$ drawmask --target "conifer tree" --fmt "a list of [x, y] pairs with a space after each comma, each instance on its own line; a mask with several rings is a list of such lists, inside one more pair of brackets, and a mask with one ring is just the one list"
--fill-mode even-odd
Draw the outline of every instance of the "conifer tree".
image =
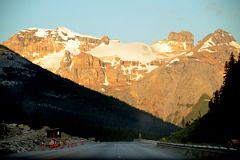
[[229, 60], [230, 61], [225, 63], [225, 72], [223, 84], [220, 89], [220, 90], [215, 92], [212, 98], [209, 103], [210, 113], [209, 118], [215, 126], [216, 127], [215, 134], [218, 134], [219, 137], [226, 140], [231, 138], [235, 138], [239, 136], [240, 136], [240, 129], [239, 125], [240, 119], [240, 85], [240, 55], [236, 61], [233, 54], [232, 53]]

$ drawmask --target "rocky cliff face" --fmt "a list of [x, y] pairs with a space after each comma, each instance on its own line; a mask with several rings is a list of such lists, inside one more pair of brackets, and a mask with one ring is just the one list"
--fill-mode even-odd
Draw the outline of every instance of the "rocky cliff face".
[[[175, 53], [174, 54], [173, 56], [177, 56], [175, 55], [182, 53], [180, 52], [184, 52], [192, 50], [194, 47], [194, 37], [192, 33], [187, 31], [182, 31], [180, 32], [170, 32], [167, 40], [162, 40], [155, 43], [151, 46], [154, 52], [155, 52], [164, 57], [168, 58], [169, 56], [172, 57], [171, 54], [171, 53]], [[169, 54], [166, 54], [167, 53]]]
[[29, 29], [20, 32], [12, 37], [3, 44], [7, 46], [33, 62], [53, 72], [70, 79], [81, 85], [118, 98], [136, 107], [151, 113], [175, 124], [182, 125], [183, 121], [194, 119], [198, 116], [206, 113], [208, 100], [212, 93], [219, 88], [222, 82], [224, 64], [232, 51], [235, 54], [239, 52], [240, 47], [231, 34], [219, 29], [205, 37], [201, 42], [200, 40], [195, 48], [193, 44], [194, 38], [192, 33], [184, 31], [178, 33], [174, 32], [170, 33], [167, 40], [160, 41], [155, 43], [151, 46], [141, 43], [121, 43], [116, 40], [111, 40], [106, 36], [100, 38], [74, 33], [67, 29], [61, 27], [53, 30]]
[[198, 53], [198, 54], [211, 56], [213, 58], [218, 60], [219, 62], [224, 63], [227, 59], [228, 61], [229, 53], [235, 53], [239, 52], [239, 48], [240, 48], [239, 44], [238, 44], [233, 36], [229, 33], [221, 29], [217, 29], [215, 32], [208, 35], [202, 40], [198, 42], [196, 48], [195, 46], [194, 52]]
[[171, 41], [178, 43], [176, 42], [182, 42], [183, 44], [184, 45], [180, 47], [179, 45], [179, 51], [180, 49], [189, 51], [189, 50], [193, 49], [194, 45], [193, 46], [194, 42], [194, 37], [192, 33], [187, 31], [183, 31], [178, 33], [176, 32], [170, 32], [168, 36], [168, 41], [172, 42]]
[[[142, 79], [130, 87], [126, 94], [119, 94], [120, 99], [123, 99], [128, 102], [132, 105], [137, 106], [142, 109], [146, 109], [146, 106], [148, 106], [148, 111], [166, 120], [182, 126], [183, 117], [186, 121], [197, 118], [195, 117], [200, 115], [198, 114], [204, 115], [207, 111], [207, 103], [209, 98], [216, 89], [219, 88], [222, 83], [222, 72], [223, 66], [217, 61], [213, 59], [206, 63], [202, 57], [198, 56], [182, 56], [175, 60], [166, 64], [163, 64], [158, 68]], [[192, 111], [196, 108], [198, 103], [201, 103], [195, 116], [192, 116]]]
[[[148, 57], [145, 59], [140, 56], [144, 61], [143, 63], [134, 59], [139, 56], [137, 55], [140, 51], [144, 54], [152, 53], [149, 48], [145, 49], [146, 46], [142, 44], [122, 44], [118, 41], [114, 40], [111, 41], [109, 37], [105, 35], [100, 38], [86, 35], [82, 35], [75, 33], [64, 27], [60, 27], [55, 29], [42, 29], [32, 28], [24, 30], [11, 37], [8, 41], [4, 42], [5, 45], [17, 52], [29, 60], [51, 71], [87, 87], [98, 91], [105, 92], [105, 90], [118, 89], [118, 87], [128, 86], [132, 81], [136, 81], [142, 78], [144, 74], [145, 74], [156, 68], [158, 66], [149, 63]], [[130, 57], [122, 57], [113, 53], [117, 50], [121, 52], [123, 48]], [[98, 53], [107, 52], [111, 54], [109, 57]], [[132, 59], [131, 55], [134, 51], [136, 55]], [[93, 54], [97, 52], [97, 56]]]
[[57, 53], [61, 51], [65, 48], [70, 51], [74, 54], [78, 54], [81, 51], [86, 51], [98, 45], [102, 42], [100, 38], [92, 37], [93, 36], [82, 35], [75, 33], [72, 32], [68, 29], [63, 27], [59, 27], [55, 29], [47, 29], [31, 28], [24, 30], [21, 31], [9, 39], [8, 41], [4, 42], [4, 45], [9, 46], [15, 51], [18, 51], [23, 56], [32, 61], [46, 56], [53, 53]]

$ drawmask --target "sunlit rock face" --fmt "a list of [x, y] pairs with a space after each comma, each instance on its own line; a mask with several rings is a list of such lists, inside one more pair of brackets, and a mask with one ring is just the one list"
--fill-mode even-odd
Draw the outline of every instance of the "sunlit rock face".
[[126, 44], [122, 43], [118, 40], [112, 40], [107, 36], [105, 35], [100, 38], [92, 36], [75, 33], [64, 27], [59, 27], [55, 29], [47, 29], [31, 28], [23, 30], [13, 36], [7, 41], [3, 43], [13, 50], [21, 54], [21, 55], [34, 63], [62, 76], [70, 79], [80, 84], [92, 89], [103, 92], [120, 87], [127, 86], [142, 78], [146, 74], [157, 68], [157, 65], [152, 64], [151, 61], [156, 59], [155, 55], [152, 51], [150, 47], [142, 43], [132, 43]]
[[220, 29], [208, 35], [194, 47], [194, 35], [188, 31], [174, 32], [169, 33], [167, 40], [162, 40], [149, 45], [139, 42], [127, 43], [123, 43], [118, 40], [112, 40], [107, 36], [97, 37], [75, 33], [64, 27], [59, 27], [55, 29], [47, 29], [31, 28], [23, 30], [13, 36], [3, 44], [15, 51], [34, 63], [66, 78], [70, 79], [79, 84], [107, 95], [111, 95], [139, 108], [163, 119], [181, 126], [183, 122], [196, 118], [203, 115], [207, 112], [207, 104], [214, 91], [218, 89], [222, 83], [224, 71], [224, 65], [231, 52], [235, 54], [239, 53], [240, 46], [231, 34]]
[[154, 52], [161, 54], [161, 53], [164, 54], [164, 52], [166, 57], [167, 55], [167, 53], [173, 53], [178, 54], [181, 52], [191, 51], [194, 47], [194, 37], [192, 33], [187, 31], [182, 31], [180, 32], [170, 32], [167, 40], [161, 40], [152, 44], [152, 46], [151, 46]]

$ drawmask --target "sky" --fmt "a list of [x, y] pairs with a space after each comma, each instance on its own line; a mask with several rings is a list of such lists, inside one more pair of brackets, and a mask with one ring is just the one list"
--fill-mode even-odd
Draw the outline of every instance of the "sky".
[[195, 43], [203, 38], [210, 33], [214, 32], [216, 29], [221, 28], [233, 35], [238, 42], [240, 41], [240, 0], [0, 0], [0, 17], [1, 21], [0, 28], [0, 42], [5, 41], [18, 32], [23, 29], [34, 27], [52, 29], [60, 26], [64, 26], [77, 33], [90, 35], [100, 37], [107, 34], [112, 39], [118, 39], [123, 42], [143, 42], [149, 44], [159, 40], [167, 39], [168, 32], [179, 32], [183, 30], [189, 31], [193, 33], [195, 38]]

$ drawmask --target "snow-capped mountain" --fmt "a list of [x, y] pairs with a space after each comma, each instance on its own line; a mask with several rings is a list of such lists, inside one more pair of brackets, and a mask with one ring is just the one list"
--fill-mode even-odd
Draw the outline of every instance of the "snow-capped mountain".
[[201, 41], [199, 41], [196, 48], [197, 50], [197, 52], [205, 52], [203, 51], [212, 52], [218, 52], [219, 49], [221, 52], [221, 48], [219, 47], [228, 47], [230, 45], [234, 47], [237, 47], [233, 44], [237, 44], [236, 41], [233, 36], [229, 33], [221, 29], [217, 29], [214, 33], [212, 33], [207, 36]]
[[55, 29], [46, 29], [32, 28], [21, 31], [3, 43], [29, 60], [55, 73], [72, 80], [79, 84], [108, 95], [116, 97], [136, 107], [151, 113], [175, 124], [181, 125], [182, 120], [189, 120], [198, 116], [199, 110], [203, 116], [207, 110], [207, 99], [212, 96], [212, 93], [219, 88], [222, 82], [224, 64], [231, 52], [235, 53], [239, 52], [239, 45], [231, 34], [219, 29], [207, 36], [194, 47], [194, 37], [192, 33], [186, 31], [178, 32], [171, 32], [166, 40], [162, 40], [149, 45], [140, 42], [128, 43], [122, 43], [118, 40], [111, 40], [108, 36], [98, 37], [83, 35], [75, 33], [64, 27], [60, 27]]
[[[194, 50], [196, 54], [203, 55], [207, 55], [217, 60], [221, 63], [225, 64], [225, 61], [228, 60], [229, 54], [229, 53], [233, 52], [234, 53], [239, 53], [240, 46], [239, 45], [236, 41], [234, 37], [229, 33], [221, 29], [217, 29], [215, 32], [208, 35], [202, 40], [197, 43], [197, 45]], [[207, 53], [211, 53], [212, 54], [207, 54]]]
[[[47, 68], [55, 72], [60, 66], [59, 66], [61, 58], [64, 56], [65, 51], [69, 51], [73, 57], [80, 54], [80, 51], [86, 51], [92, 48], [101, 43], [101, 39], [96, 37], [85, 35], [81, 35], [73, 32], [66, 28], [62, 27], [59, 27], [55, 29], [50, 29], [30, 28], [23, 30], [18, 33], [11, 38], [10, 41], [15, 43], [13, 49], [18, 51], [23, 56], [37, 64], [39, 64], [45, 68]], [[28, 47], [22, 47], [26, 45]], [[7, 46], [7, 41], [6, 44]]]
[[10, 47], [34, 63], [39, 65], [55, 73], [62, 74], [75, 81], [80, 84], [87, 86], [93, 89], [104, 91], [104, 86], [115, 85], [119, 84], [120, 85], [130, 83], [129, 81], [135, 81], [141, 79], [145, 74], [150, 72], [158, 66], [149, 63], [156, 59], [156, 56], [148, 45], [141, 43], [129, 43], [125, 44], [115, 40], [111, 40], [106, 36], [99, 38], [91, 36], [78, 34], [73, 32], [68, 29], [63, 27], [60, 27], [55, 29], [47, 29], [31, 28], [21, 31], [12, 37], [6, 42], [4, 44]]

